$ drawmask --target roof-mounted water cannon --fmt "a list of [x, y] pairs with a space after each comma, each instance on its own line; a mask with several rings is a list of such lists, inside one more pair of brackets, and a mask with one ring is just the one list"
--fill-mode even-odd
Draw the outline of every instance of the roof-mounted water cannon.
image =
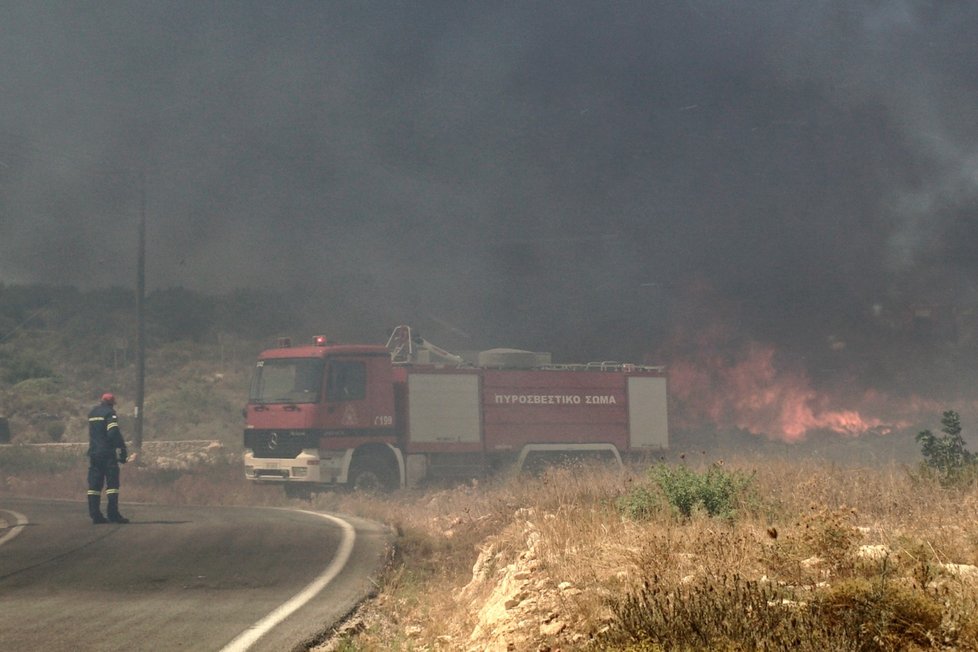
[[287, 337], [281, 337], [277, 338], [277, 348], [291, 348], [291, 338]]
[[413, 335], [409, 326], [405, 325], [399, 325], [392, 332], [386, 347], [390, 351], [392, 363], [397, 364], [445, 364], [459, 366], [466, 364], [462, 356], [447, 351], [427, 341], [419, 335]]

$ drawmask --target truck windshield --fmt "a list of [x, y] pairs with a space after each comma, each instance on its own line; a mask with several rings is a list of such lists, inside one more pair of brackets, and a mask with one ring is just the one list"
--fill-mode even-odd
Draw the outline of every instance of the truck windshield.
[[249, 397], [250, 403], [314, 403], [319, 401], [324, 363], [320, 358], [290, 358], [288, 359], [275, 359], [259, 360], [252, 381]]

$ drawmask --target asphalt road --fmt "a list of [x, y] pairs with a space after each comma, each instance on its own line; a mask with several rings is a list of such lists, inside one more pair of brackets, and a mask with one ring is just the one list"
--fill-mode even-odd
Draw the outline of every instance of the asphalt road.
[[374, 586], [372, 579], [382, 562], [389, 535], [382, 527], [362, 520], [298, 510], [231, 507], [175, 507], [122, 504], [122, 512], [133, 521], [125, 525], [91, 525], [84, 503], [0, 499], [0, 651], [17, 650], [73, 651], [262, 650], [281, 651], [303, 649], [308, 641], [348, 613]]

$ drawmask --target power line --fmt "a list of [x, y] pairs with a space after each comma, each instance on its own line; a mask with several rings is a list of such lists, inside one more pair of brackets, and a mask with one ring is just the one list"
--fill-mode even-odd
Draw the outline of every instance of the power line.
[[19, 331], [30, 321], [44, 310], [48, 306], [42, 306], [17, 325], [10, 331], [1, 337], [0, 338], [0, 342], [4, 342]]

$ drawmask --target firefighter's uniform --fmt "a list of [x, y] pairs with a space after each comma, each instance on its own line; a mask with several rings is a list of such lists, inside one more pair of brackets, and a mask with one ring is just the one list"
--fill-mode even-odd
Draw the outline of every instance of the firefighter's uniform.
[[[119, 513], [118, 505], [120, 482], [120, 472], [119, 465], [127, 460], [128, 452], [119, 427], [118, 420], [114, 407], [114, 396], [107, 394], [102, 397], [101, 403], [92, 409], [88, 417], [90, 439], [88, 453], [90, 460], [88, 475], [88, 503], [90, 516], [95, 524], [108, 522], [123, 523], [129, 522]], [[100, 502], [103, 485], [106, 489], [107, 501], [107, 518], [101, 514]]]

